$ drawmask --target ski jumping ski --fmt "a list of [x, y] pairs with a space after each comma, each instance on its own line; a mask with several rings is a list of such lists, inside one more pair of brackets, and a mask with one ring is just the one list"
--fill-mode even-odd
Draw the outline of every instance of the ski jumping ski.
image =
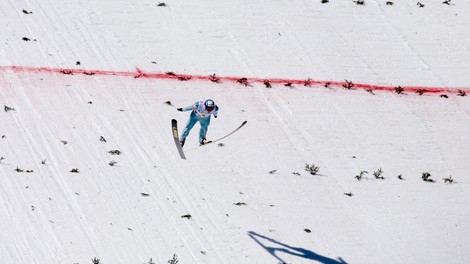
[[248, 121], [243, 121], [241, 125], [234, 130], [228, 134], [222, 137], [215, 140], [208, 141], [206, 144], [202, 145], [200, 146], [202, 146], [213, 143], [217, 142], [231, 135], [243, 127], [247, 122]]
[[[176, 119], [172, 119], [172, 132], [175, 144], [182, 159], [186, 159], [184, 152], [179, 140], [179, 137], [177, 125], [177, 121]], [[212, 143], [218, 142], [219, 141], [231, 135], [243, 127], [247, 122], [248, 121], [243, 121], [242, 124], [231, 132], [224, 136], [212, 141], [208, 141], [205, 145]], [[205, 146], [204, 145], [200, 145], [203, 146]]]
[[172, 123], [171, 121], [172, 127], [172, 132], [175, 144], [178, 150], [179, 154], [182, 159], [186, 159], [184, 152], [179, 140], [179, 137], [177, 125], [177, 121], [176, 119], [172, 119]]

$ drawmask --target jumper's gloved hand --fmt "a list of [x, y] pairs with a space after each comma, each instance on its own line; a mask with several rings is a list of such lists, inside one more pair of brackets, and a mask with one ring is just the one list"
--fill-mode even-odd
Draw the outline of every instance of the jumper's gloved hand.
[[177, 108], [177, 111], [183, 111], [183, 108]]

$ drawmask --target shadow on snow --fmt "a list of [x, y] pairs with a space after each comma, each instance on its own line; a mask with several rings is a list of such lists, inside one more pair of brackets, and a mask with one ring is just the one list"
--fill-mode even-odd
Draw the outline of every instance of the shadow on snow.
[[248, 236], [254, 240], [258, 244], [274, 257], [282, 263], [286, 263], [277, 253], [282, 253], [315, 261], [325, 264], [347, 264], [341, 257], [338, 257], [338, 260], [326, 257], [318, 254], [312, 251], [303, 248], [290, 246], [280, 242], [268, 237], [264, 236], [252, 231], [248, 231]]

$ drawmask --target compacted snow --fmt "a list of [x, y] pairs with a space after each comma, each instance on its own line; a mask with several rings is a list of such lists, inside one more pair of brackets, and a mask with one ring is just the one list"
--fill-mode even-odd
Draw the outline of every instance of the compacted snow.
[[[43, 1], [5, 0], [0, 2], [0, 225], [0, 257], [2, 263], [106, 263], [198, 263], [470, 263], [470, 107], [470, 87], [470, 4], [465, 1], [422, 1], [418, 2], [366, 0], [362, 6], [359, 1], [173, 1], [169, 2], [90, 0]], [[198, 147], [198, 125], [192, 130], [184, 148], [187, 160], [180, 159], [172, 138], [170, 119], [178, 119], [180, 131], [190, 115], [175, 110], [210, 97], [221, 107], [217, 119], [212, 119], [207, 138], [213, 140], [228, 134], [246, 120], [246, 126], [218, 143]], [[320, 168], [313, 176], [306, 167]]]

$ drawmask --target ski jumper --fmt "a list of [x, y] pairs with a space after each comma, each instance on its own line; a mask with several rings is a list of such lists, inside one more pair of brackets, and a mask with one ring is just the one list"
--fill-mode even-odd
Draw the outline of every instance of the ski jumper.
[[190, 115], [189, 119], [181, 135], [180, 140], [182, 142], [184, 142], [186, 138], [189, 134], [194, 125], [198, 122], [200, 123], [199, 143], [203, 144], [203, 141], [206, 137], [207, 130], [210, 123], [211, 114], [212, 116], [213, 114], [216, 119], [219, 109], [217, 105], [210, 111], [207, 111], [204, 105], [204, 101], [199, 101], [188, 107], [183, 108], [182, 111], [192, 111]]

